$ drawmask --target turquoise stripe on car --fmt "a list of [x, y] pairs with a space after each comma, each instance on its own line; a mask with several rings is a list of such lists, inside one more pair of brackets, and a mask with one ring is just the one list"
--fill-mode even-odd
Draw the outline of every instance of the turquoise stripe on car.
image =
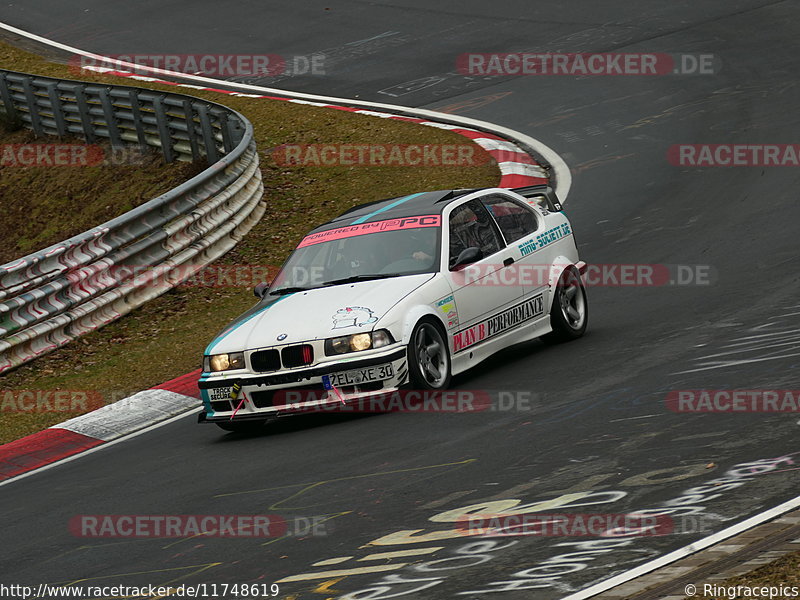
[[[231, 333], [254, 318], [260, 315], [280, 301], [293, 295], [293, 293], [278, 297], [278, 299], [252, 314], [246, 319], [236, 324], [229, 329], [224, 331], [219, 335], [209, 344], [205, 350], [204, 355], [208, 355], [212, 354], [213, 348], [215, 346]], [[243, 348], [242, 350], [247, 350]]]
[[372, 212], [352, 222], [352, 224], [360, 224], [365, 222], [369, 219], [392, 208], [419, 196], [426, 192], [420, 192], [399, 199], [382, 208]]

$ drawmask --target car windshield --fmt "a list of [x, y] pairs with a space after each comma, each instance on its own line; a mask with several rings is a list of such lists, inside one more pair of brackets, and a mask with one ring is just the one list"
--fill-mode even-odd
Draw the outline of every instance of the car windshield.
[[384, 223], [396, 223], [399, 219], [330, 230], [306, 236], [284, 265], [271, 287], [272, 294], [375, 279], [433, 272], [439, 270], [440, 225], [438, 215], [421, 226], [406, 225], [393, 229], [387, 224], [382, 232], [379, 227]]

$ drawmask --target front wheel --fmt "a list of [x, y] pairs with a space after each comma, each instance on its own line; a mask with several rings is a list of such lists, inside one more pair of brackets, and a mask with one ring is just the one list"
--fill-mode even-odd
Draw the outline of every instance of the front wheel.
[[422, 321], [416, 325], [412, 333], [408, 349], [410, 380], [412, 385], [418, 389], [435, 390], [446, 389], [450, 383], [451, 375], [451, 365], [448, 345], [440, 329], [430, 321]]
[[546, 341], [555, 342], [568, 341], [583, 336], [586, 330], [588, 321], [588, 303], [585, 288], [579, 274], [575, 268], [568, 268], [562, 273], [555, 290], [550, 314], [551, 324], [553, 331], [543, 337]]

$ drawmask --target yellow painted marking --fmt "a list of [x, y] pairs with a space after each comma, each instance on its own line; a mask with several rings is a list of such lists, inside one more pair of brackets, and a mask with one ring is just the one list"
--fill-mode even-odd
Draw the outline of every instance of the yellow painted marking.
[[147, 571], [140, 571], [128, 573], [122, 573], [86, 578], [55, 584], [53, 585], [70, 586], [80, 583], [106, 579], [117, 579], [121, 577], [178, 571], [183, 571], [189, 569], [196, 569], [196, 570], [168, 581], [159, 584], [157, 585], [165, 586], [170, 584], [177, 580], [197, 574], [216, 566], [223, 564], [222, 562], [215, 562], [204, 564], [151, 570]]
[[86, 544], [69, 550], [42, 561], [42, 564], [56, 560], [72, 553], [86, 550], [99, 549], [104, 549], [110, 546], [114, 546], [126, 544], [139, 543], [150, 543], [148, 542], [159, 541], [154, 538], [149, 538], [145, 539], [140, 538], [128, 539], [116, 542], [106, 541], [95, 544]]
[[[162, 547], [162, 549], [168, 549], [183, 542], [190, 541], [199, 537], [203, 537], [207, 534], [212, 534], [215, 532], [202, 532], [202, 533], [179, 539], [167, 545]], [[326, 518], [318, 522], [320, 524], [342, 515], [348, 514], [353, 511], [341, 511], [343, 512], [333, 513]], [[260, 546], [266, 546], [281, 540], [289, 538], [293, 536], [280, 536], [271, 539]]]
[[482, 107], [501, 99], [514, 92], [499, 92], [501, 93], [490, 94], [455, 103], [444, 107], [438, 107], [436, 110], [440, 112], [451, 113], [462, 112], [466, 112], [473, 109]]
[[467, 459], [462, 461], [419, 467], [358, 475], [318, 481], [309, 483], [303, 483], [286, 486], [282, 486], [270, 488], [265, 488], [215, 495], [214, 498], [228, 497], [247, 494], [260, 493], [282, 489], [305, 486], [300, 490], [268, 508], [275, 510], [281, 505], [317, 487], [325, 484], [379, 476], [435, 469], [445, 467], [466, 465], [476, 461], [478, 459]]
[[338, 591], [330, 588], [334, 585], [346, 577], [339, 577], [327, 581], [322, 583], [315, 588], [311, 593], [338, 593]]
[[[321, 524], [338, 517], [344, 515], [349, 514], [353, 511], [343, 511], [338, 513], [334, 513], [319, 521], [315, 524]], [[283, 537], [275, 538], [260, 545], [265, 546], [275, 542], [282, 539], [286, 539], [293, 536], [281, 536]]]
[[162, 549], [168, 549], [180, 543], [208, 535], [214, 532], [201, 532], [201, 533], [179, 539], [167, 545], [162, 547]]
[[620, 160], [634, 156], [634, 154], [617, 154], [588, 161], [575, 166], [572, 169], [579, 173], [584, 171], [611, 163]]
[[335, 570], [307, 573], [286, 577], [275, 582], [276, 583], [287, 583], [299, 581], [306, 581], [318, 579], [325, 579], [339, 577], [397, 570], [402, 568], [408, 565], [408, 563], [396, 563], [398, 564], [382, 565], [367, 567], [360, 567], [343, 570]]
[[165, 598], [174, 596], [179, 590], [181, 588], [168, 588], [167, 594], [163, 595], [153, 596], [151, 600], [159, 600]]
[[288, 539], [290, 537], [288, 536], [280, 536], [282, 537], [277, 537], [270, 540], [261, 544], [261, 547], [266, 546], [284, 539]]
[[446, 504], [476, 491], [475, 488], [471, 490], [466, 490], [454, 492], [436, 500], [427, 503], [419, 507], [421, 509], [436, 509]]
[[311, 565], [315, 567], [322, 566], [328, 566], [332, 565], [339, 564], [353, 558], [353, 556], [345, 556], [341, 557], [337, 557], [316, 562]]
[[362, 561], [366, 561], [386, 559], [397, 558], [409, 556], [414, 556], [431, 554], [443, 549], [445, 547], [429, 547], [427, 548], [411, 549], [370, 554], [357, 560]]

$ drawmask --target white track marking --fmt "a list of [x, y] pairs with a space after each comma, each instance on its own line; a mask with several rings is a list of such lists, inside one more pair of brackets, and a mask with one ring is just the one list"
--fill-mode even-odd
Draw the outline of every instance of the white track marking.
[[188, 416], [197, 414], [198, 408], [193, 408], [185, 412], [174, 416], [166, 420], [156, 423], [112, 441], [103, 443], [90, 449], [65, 458], [13, 477], [0, 482], [0, 487], [19, 481], [28, 477], [81, 458], [96, 452], [126, 441]]
[[108, 442], [127, 435], [149, 425], [172, 417], [190, 410], [199, 410], [202, 402], [197, 398], [162, 389], [148, 389], [118, 401], [51, 427], [51, 429], [64, 429], [78, 434]]
[[584, 600], [609, 590], [633, 579], [730, 538], [760, 524], [775, 518], [800, 506], [800, 495], [784, 503], [756, 515], [739, 523], [651, 561], [580, 591], [565, 597], [561, 600]]

